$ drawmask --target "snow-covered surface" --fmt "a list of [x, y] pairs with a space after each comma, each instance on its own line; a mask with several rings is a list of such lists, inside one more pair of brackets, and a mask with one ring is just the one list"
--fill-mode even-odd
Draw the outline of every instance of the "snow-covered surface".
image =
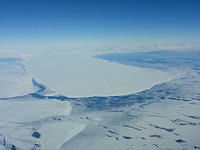
[[42, 144], [41, 149], [47, 150], [54, 149], [54, 150], [58, 150], [63, 144], [64, 143], [68, 141], [72, 138], [77, 134], [83, 130], [86, 126], [86, 124], [83, 124], [75, 122], [68, 120], [69, 121], [64, 121], [56, 123], [50, 124], [46, 124], [39, 129], [38, 130], [42, 135], [42, 137], [37, 141]]
[[[21, 78], [25, 75], [30, 76], [29, 85], [32, 87], [30, 91], [14, 97], [4, 97], [0, 96], [0, 150], [47, 150], [51, 149], [56, 150], [103, 150], [107, 149], [112, 150], [129, 150], [134, 149], [138, 150], [155, 149], [192, 149], [196, 150], [200, 149], [200, 145], [199, 141], [200, 137], [200, 67], [200, 52], [177, 52], [165, 51], [163, 52], [154, 52], [131, 55], [131, 60], [121, 59], [120, 63], [149, 68], [149, 70], [156, 68], [174, 75], [175, 79], [154, 86], [150, 89], [147, 89], [137, 93], [121, 96], [72, 98], [68, 98], [53, 90], [54, 88], [47, 86], [39, 76], [35, 77], [26, 70], [29, 70], [28, 66], [24, 66], [23, 61], [13, 61], [13, 56], [6, 60], [4, 65], [12, 65], [14, 69], [6, 72], [6, 67], [0, 72], [2, 81], [9, 75], [16, 74], [19, 76], [13, 76], [14, 79], [9, 82], [17, 80], [14, 78]], [[0, 90], [2, 94], [11, 87], [5, 85], [5, 87], [0, 86]], [[18, 84], [16, 82], [11, 89], [11, 94]], [[26, 59], [35, 56], [22, 54]], [[132, 57], [136, 58], [139, 60], [132, 59]], [[23, 86], [22, 80], [19, 81]], [[8, 54], [5, 58], [9, 58]], [[52, 57], [48, 56], [49, 60]], [[26, 88], [22, 89], [23, 92]]]
[[[6, 114], [1, 115], [1, 117], [4, 116], [6, 120], [3, 121], [7, 121], [18, 122], [24, 122], [25, 119], [26, 121], [27, 122], [36, 121], [44, 118], [49, 116], [64, 115], [69, 115], [71, 111], [71, 107], [70, 102], [65, 101], [49, 100], [40, 100], [42, 101], [36, 100], [27, 99], [25, 100], [0, 100], [0, 110]], [[9, 111], [9, 113], [6, 113], [6, 111]]]
[[148, 89], [155, 85], [168, 81], [174, 77], [167, 73], [160, 70], [152, 69], [148, 69], [126, 65], [95, 58], [93, 56], [96, 54], [82, 52], [78, 53], [67, 52], [65, 53], [35, 53], [30, 57], [22, 57], [26, 65], [31, 73], [39, 80], [44, 84], [52, 88], [59, 93], [69, 97], [82, 97], [101, 96], [124, 95], [133, 93]]
[[[70, 115], [71, 111], [71, 106], [70, 102], [65, 101], [51, 100], [39, 100], [28, 98], [29, 99], [7, 100], [0, 100], [0, 109], [1, 113], [0, 118], [0, 144], [1, 146], [3, 138], [5, 138], [5, 149], [9, 149], [9, 147], [13, 147], [10, 145], [15, 145], [16, 148], [29, 149], [39, 146], [42, 149], [58, 149], [59, 145], [63, 145], [63, 140], [66, 141], [75, 135], [83, 129], [85, 125], [80, 124], [68, 121], [63, 121], [60, 119], [56, 119], [59, 117]], [[40, 138], [36, 138], [31, 135], [37, 131], [41, 136]]]
[[33, 92], [32, 81], [32, 76], [26, 72], [25, 68], [24, 68], [23, 64], [19, 58], [0, 58], [0, 98], [12, 97], [24, 95]]
[[144, 104], [136, 104], [129, 108], [124, 109], [120, 109], [114, 112], [110, 111], [102, 113], [94, 112], [92, 114], [88, 114], [88, 118], [93, 120], [97, 117], [101, 116], [104, 120], [98, 122], [98, 125], [94, 125], [84, 129], [84, 130], [62, 146], [60, 150], [70, 149], [71, 150], [77, 150], [81, 149], [94, 150], [92, 149], [101, 150], [109, 149], [116, 150], [122, 150], [133, 149], [142, 150], [149, 149], [153, 150], [162, 149], [199, 149], [200, 145], [199, 140], [200, 127], [199, 122], [200, 124], [199, 118], [191, 118], [194, 116], [199, 117], [200, 111], [200, 101], [198, 100], [191, 104], [191, 102], [185, 101], [168, 100], [166, 101], [160, 101], [152, 103]]

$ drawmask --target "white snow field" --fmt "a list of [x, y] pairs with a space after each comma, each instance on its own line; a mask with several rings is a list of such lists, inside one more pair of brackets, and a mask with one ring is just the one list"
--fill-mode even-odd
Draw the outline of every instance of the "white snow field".
[[[1, 58], [0, 79], [1, 83], [0, 90], [0, 150], [95, 150], [144, 150], [149, 149], [153, 150], [162, 149], [200, 149], [200, 145], [199, 141], [200, 137], [200, 68], [199, 63], [200, 53], [194, 52], [166, 52], [152, 53], [155, 55], [149, 57], [158, 63], [159, 68], [168, 68], [167, 71], [173, 74], [177, 78], [170, 80], [173, 76], [165, 72], [154, 69], [146, 69], [98, 60], [87, 54], [62, 53], [48, 53], [40, 52], [20, 55], [27, 64], [26, 67], [18, 57], [19, 55], [12, 55]], [[110, 89], [103, 89], [93, 83], [91, 87], [102, 90], [101, 93], [86, 93], [89, 97], [79, 98], [68, 98], [60, 94], [62, 91], [67, 96], [73, 96], [82, 97], [79, 91], [83, 92], [79, 86], [83, 87], [83, 83], [88, 84], [90, 78], [86, 75], [92, 76], [92, 80], [98, 79], [97, 84], [105, 82], [102, 87], [113, 88], [117, 91], [117, 95], [126, 94], [117, 88], [111, 87], [116, 85], [132, 88], [131, 84], [137, 84], [143, 91], [129, 95], [108, 97], [90, 97], [97, 94], [110, 95], [107, 91], [113, 91]], [[86, 81], [76, 81], [81, 74]], [[70, 86], [74, 86], [72, 91], [65, 92]], [[155, 67], [154, 61], [147, 63]], [[149, 54], [144, 53], [144, 61]], [[92, 70], [87, 74], [86, 68]], [[8, 77], [13, 76], [8, 80], [4, 80]], [[164, 64], [158, 58], [165, 61]], [[110, 80], [102, 80], [107, 77]], [[131, 83], [124, 81], [129, 79]], [[109, 87], [105, 87], [106, 83], [108, 83]], [[48, 83], [49, 79], [54, 81]], [[192, 57], [187, 58], [191, 53]], [[151, 82], [146, 80], [151, 78]], [[136, 92], [134, 88], [132, 92]]]
[[26, 71], [20, 59], [14, 58], [0, 58], [0, 98], [4, 98], [20, 96], [33, 92], [32, 80], [32, 76], [26, 72]]
[[[33, 149], [39, 147], [46, 150], [49, 149], [57, 149], [63, 144], [63, 140], [66, 141], [75, 135], [83, 129], [85, 126], [74, 122], [66, 121], [62, 121], [61, 119], [57, 119], [57, 117], [68, 116], [71, 112], [71, 106], [70, 102], [65, 101], [51, 100], [37, 100], [29, 98], [30, 99], [6, 100], [0, 100], [0, 109], [1, 113], [0, 118], [0, 142], [5, 137], [5, 144], [7, 149], [13, 145], [17, 148], [24, 149]], [[38, 132], [41, 136], [40, 138], [37, 138], [32, 135], [34, 132]], [[4, 149], [2, 145], [0, 145], [0, 149]]]
[[22, 57], [27, 67], [34, 77], [41, 82], [59, 93], [69, 97], [80, 97], [103, 96], [124, 95], [133, 93], [148, 89], [155, 85], [172, 80], [173, 76], [167, 73], [160, 70], [152, 69], [146, 69], [138, 67], [130, 66], [99, 59], [93, 57], [95, 54], [83, 52], [77, 53], [68, 52], [64, 53], [47, 53], [41, 52], [39, 53], [32, 53], [30, 57]]

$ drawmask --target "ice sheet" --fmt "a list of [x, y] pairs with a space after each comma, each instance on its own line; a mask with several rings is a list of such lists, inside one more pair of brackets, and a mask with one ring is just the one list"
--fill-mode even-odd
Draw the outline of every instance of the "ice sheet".
[[24, 66], [22, 61], [18, 58], [0, 58], [0, 98], [4, 98], [20, 96], [28, 94], [33, 92], [32, 80], [32, 76], [27, 72]]
[[[38, 100], [30, 98], [29, 99], [7, 100], [0, 100], [0, 111], [2, 112], [0, 116], [0, 143], [0, 149], [10, 149], [9, 146], [12, 143], [16, 148], [25, 149], [36, 149], [40, 147], [43, 149], [57, 149], [65, 142], [81, 131], [85, 126], [84, 124], [79, 124], [75, 122], [63, 120], [60, 118], [70, 115], [72, 107], [70, 102], [66, 101], [50, 100]], [[40, 134], [40, 137], [36, 138], [32, 135], [35, 131]], [[5, 145], [1, 143], [3, 141], [5, 141]]]
[[22, 57], [27, 67], [34, 77], [41, 82], [61, 94], [71, 97], [83, 97], [100, 96], [104, 96], [123, 95], [133, 93], [147, 89], [148, 89], [155, 85], [168, 81], [174, 77], [165, 72], [159, 70], [153, 69], [146, 69], [138, 67], [130, 66], [99, 59], [92, 57], [96, 54], [86, 53], [72, 53], [68, 52], [64, 53], [47, 53], [39, 52], [41, 53], [32, 54], [32, 57]]

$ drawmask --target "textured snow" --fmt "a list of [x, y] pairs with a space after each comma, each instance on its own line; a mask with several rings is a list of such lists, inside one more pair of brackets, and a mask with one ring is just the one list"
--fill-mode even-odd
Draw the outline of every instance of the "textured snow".
[[[0, 98], [0, 149], [5, 150], [19, 150], [23, 149], [32, 150], [47, 150], [51, 149], [60, 150], [64, 150], [68, 149], [73, 150], [103, 150], [107, 149], [114, 150], [129, 150], [133, 149], [142, 150], [149, 149], [153, 150], [162, 149], [200, 149], [199, 137], [200, 126], [200, 52], [175, 52], [166, 51], [151, 53], [131, 54], [131, 58], [138, 58], [128, 62], [121, 60], [121, 63], [131, 64], [135, 61], [138, 66], [161, 69], [173, 74], [176, 78], [167, 82], [154, 86], [150, 89], [124, 96], [102, 97], [68, 98], [53, 90], [43, 82], [38, 82], [37, 78], [42, 80], [39, 75], [36, 78], [29, 73], [20, 59], [13, 59], [1, 60], [8, 66], [12, 64], [13, 69], [8, 71], [8, 75], [14, 74], [12, 82], [17, 80], [14, 78], [22, 78], [25, 74], [32, 77], [29, 83], [32, 87], [33, 92], [23, 92], [26, 94], [10, 98], [10, 96], [4, 98]], [[5, 66], [1, 71], [1, 78], [5, 79], [7, 74]], [[1, 94], [9, 90], [10, 86], [0, 87]], [[50, 55], [42, 54], [41, 58], [47, 55], [49, 59], [54, 60], [52, 57], [57, 55]], [[27, 59], [36, 55], [22, 55]], [[46, 66], [45, 58], [42, 65]], [[61, 70], [64, 66], [58, 66]], [[142, 68], [136, 68], [137, 72]], [[25, 91], [22, 87], [19, 91]], [[16, 82], [13, 86], [18, 85]], [[64, 58], [66, 54], [62, 54]], [[46, 67], [52, 67], [47, 65]]]
[[[28, 98], [30, 99], [6, 100], [0, 100], [0, 111], [2, 112], [0, 116], [0, 138], [5, 138], [6, 144], [5, 148], [9, 149], [9, 144], [15, 145], [15, 147], [22, 149], [33, 149], [37, 145], [43, 149], [58, 149], [59, 145], [63, 145], [63, 140], [66, 141], [75, 135], [83, 129], [84, 125], [68, 121], [63, 121], [60, 119], [56, 119], [59, 117], [70, 115], [72, 108], [70, 102], [65, 101], [51, 100], [39, 100]], [[30, 135], [36, 131], [42, 136], [37, 139]], [[4, 139], [0, 139], [0, 141]]]
[[42, 133], [42, 137], [37, 141], [42, 144], [41, 149], [47, 150], [51, 149], [58, 150], [63, 144], [64, 143], [68, 141], [85, 128], [86, 124], [82, 124], [70, 121], [61, 121], [63, 122], [59, 122], [51, 124], [47, 124], [41, 127], [38, 131], [41, 133]]

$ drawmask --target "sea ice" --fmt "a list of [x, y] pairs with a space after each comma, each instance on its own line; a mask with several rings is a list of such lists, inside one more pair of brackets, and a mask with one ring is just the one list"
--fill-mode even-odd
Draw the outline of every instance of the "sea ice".
[[80, 97], [103, 96], [124, 95], [133, 93], [148, 89], [157, 84], [169, 81], [173, 76], [167, 73], [160, 70], [152, 69], [147, 69], [111, 62], [104, 60], [99, 59], [92, 57], [96, 54], [86, 53], [75, 53], [69, 52], [58, 54], [60, 53], [48, 53], [41, 52], [37, 53], [33, 53], [31, 57], [22, 57], [25, 63], [29, 70], [37, 80], [50, 87], [55, 91], [66, 96], [71, 97]]
[[0, 58], [0, 98], [4, 98], [20, 96], [28, 94], [33, 92], [32, 80], [32, 76], [27, 72], [22, 62], [19, 58]]

